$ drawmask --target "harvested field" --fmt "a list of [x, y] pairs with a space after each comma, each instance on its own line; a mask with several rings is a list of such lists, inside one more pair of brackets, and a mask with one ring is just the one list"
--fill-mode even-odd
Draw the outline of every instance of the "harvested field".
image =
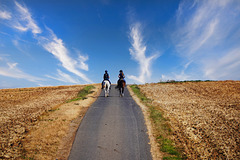
[[188, 159], [240, 159], [240, 85], [240, 81], [219, 81], [217, 82], [201, 82], [165, 83], [139, 85], [139, 87], [144, 94], [149, 98], [153, 100], [152, 105], [156, 106], [165, 113], [165, 116], [170, 119], [170, 123], [174, 133], [174, 139], [177, 145], [183, 147]]
[[47, 87], [28, 88], [14, 89], [0, 89], [0, 123], [1, 131], [0, 140], [1, 144], [0, 149], [0, 159], [12, 158], [16, 158], [22, 155], [23, 140], [26, 136], [29, 131], [39, 122], [40, 115], [44, 113], [53, 111], [51, 109], [64, 103], [68, 100], [73, 98], [77, 96], [78, 92], [85, 86], [81, 85], [76, 85], [74, 86], [69, 86]]

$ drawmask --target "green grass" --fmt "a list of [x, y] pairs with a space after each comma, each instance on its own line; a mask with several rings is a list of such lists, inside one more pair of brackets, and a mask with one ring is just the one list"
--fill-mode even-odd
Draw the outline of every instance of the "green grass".
[[156, 140], [159, 144], [160, 146], [160, 150], [165, 153], [163, 159], [187, 159], [180, 155], [181, 154], [178, 148], [175, 147], [174, 142], [173, 142], [168, 138], [172, 135], [172, 131], [171, 128], [169, 124], [169, 119], [165, 118], [163, 113], [160, 109], [159, 107], [156, 107], [151, 104], [152, 100], [148, 98], [142, 93], [141, 94], [140, 88], [136, 85], [132, 85], [130, 86], [133, 91], [144, 104], [149, 107], [150, 114], [150, 118], [152, 121], [154, 125], [154, 131], [156, 136], [157, 134]]
[[91, 90], [95, 88], [95, 87], [91, 85], [89, 86], [87, 86], [83, 88], [83, 89], [79, 91], [77, 97], [73, 99], [67, 101], [67, 103], [75, 101], [87, 99], [86, 95], [87, 97], [87, 95], [92, 93], [95, 92]]
[[53, 112], [61, 109], [57, 108], [55, 109], [51, 109], [47, 111], [49, 112]]
[[141, 101], [145, 103], [147, 103], [151, 102], [151, 99], [147, 98], [144, 94], [141, 93], [139, 87], [136, 85], [132, 85], [130, 86], [133, 91], [138, 97], [138, 99], [139, 97]]

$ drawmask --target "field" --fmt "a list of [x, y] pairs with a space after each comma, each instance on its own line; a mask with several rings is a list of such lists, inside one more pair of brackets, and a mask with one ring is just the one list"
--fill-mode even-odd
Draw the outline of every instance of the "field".
[[[188, 159], [240, 159], [240, 81], [219, 81], [217, 82], [191, 82], [163, 83], [139, 85], [138, 86], [143, 94], [152, 101], [145, 100], [163, 113], [165, 118], [169, 120], [169, 124], [172, 130], [172, 139], [177, 147], [181, 148]], [[80, 100], [76, 97], [80, 90], [84, 89], [85, 85], [78, 85], [74, 86], [43, 87], [33, 88], [9, 89], [0, 89], [0, 158], [1, 159], [57, 159], [66, 159], [71, 147], [75, 132], [87, 108], [97, 97], [100, 85], [95, 85], [95, 93], [85, 100]], [[68, 101], [72, 99], [76, 99], [73, 101]]]
[[[40, 154], [41, 147], [39, 139], [45, 140], [44, 139], [43, 135], [44, 131], [47, 133], [47, 129], [53, 129], [57, 127], [56, 123], [52, 124], [52, 128], [49, 124], [59, 118], [65, 114], [71, 115], [66, 118], [59, 120], [61, 126], [63, 126], [63, 123], [68, 122], [68, 117], [76, 117], [75, 112], [78, 111], [81, 106], [81, 104], [74, 102], [69, 102], [73, 105], [73, 107], [69, 105], [64, 107], [60, 108], [61, 105], [66, 104], [66, 100], [67, 101], [74, 98], [78, 95], [79, 91], [83, 89], [85, 85], [77, 85], [73, 86], [68, 86], [46, 87], [30, 88], [8, 89], [0, 89], [0, 131], [1, 132], [0, 137], [0, 159], [13, 158], [28, 158], [22, 155], [28, 154], [25, 152], [30, 152], [34, 151], [37, 156], [38, 152], [34, 147], [36, 146], [30, 146], [29, 147], [30, 143], [23, 143], [30, 139], [34, 142], [33, 138], [36, 141], [34, 145], [39, 144], [40, 149], [38, 148]], [[54, 138], [49, 138], [46, 144], [50, 145]], [[38, 138], [30, 136], [34, 133], [38, 134]], [[28, 150], [24, 149], [23, 145], [26, 145], [26, 148], [31, 148]], [[59, 115], [52, 116], [54, 111]], [[56, 143], [56, 140], [58, 137], [54, 137], [56, 138], [52, 143]], [[63, 136], [64, 132], [62, 130], [62, 133], [57, 132]], [[43, 131], [39, 131], [38, 131], [41, 127]], [[45, 159], [51, 159], [50, 156]], [[73, 110], [75, 105], [76, 110]], [[47, 149], [52, 148], [48, 146]], [[43, 153], [47, 156], [49, 154]], [[73, 119], [70, 118], [69, 121]]]
[[145, 94], [146, 97], [152, 100], [151, 105], [155, 106], [164, 113], [164, 116], [168, 119], [173, 132], [173, 136], [172, 138], [178, 147], [183, 149], [184, 154], [186, 155], [188, 159], [240, 159], [240, 85], [240, 81], [219, 81], [217, 82], [187, 82], [167, 83], [163, 83], [139, 85], [141, 92]]

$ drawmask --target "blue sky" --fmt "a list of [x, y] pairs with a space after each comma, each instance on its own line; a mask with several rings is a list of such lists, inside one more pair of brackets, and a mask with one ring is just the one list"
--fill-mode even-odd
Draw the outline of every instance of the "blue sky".
[[60, 0], [0, 0], [0, 88], [8, 88], [65, 85], [80, 84], [101, 83], [105, 69], [109, 71], [111, 83], [116, 83], [120, 68], [124, 71], [127, 83], [140, 83], [158, 82], [162, 80], [240, 80], [240, 0], [234, 0], [156, 0], [122, 1], [100, 0], [96, 1]]

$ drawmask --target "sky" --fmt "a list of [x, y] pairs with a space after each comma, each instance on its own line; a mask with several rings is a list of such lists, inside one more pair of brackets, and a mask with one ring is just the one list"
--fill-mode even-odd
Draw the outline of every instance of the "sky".
[[171, 80], [240, 80], [240, 0], [133, 0], [129, 1], [99, 0], [0, 0], [0, 88], [13, 88], [66, 85], [100, 83], [103, 79], [104, 70], [108, 70], [111, 82], [115, 84], [118, 79], [119, 70], [123, 70], [127, 84], [140, 84]]

